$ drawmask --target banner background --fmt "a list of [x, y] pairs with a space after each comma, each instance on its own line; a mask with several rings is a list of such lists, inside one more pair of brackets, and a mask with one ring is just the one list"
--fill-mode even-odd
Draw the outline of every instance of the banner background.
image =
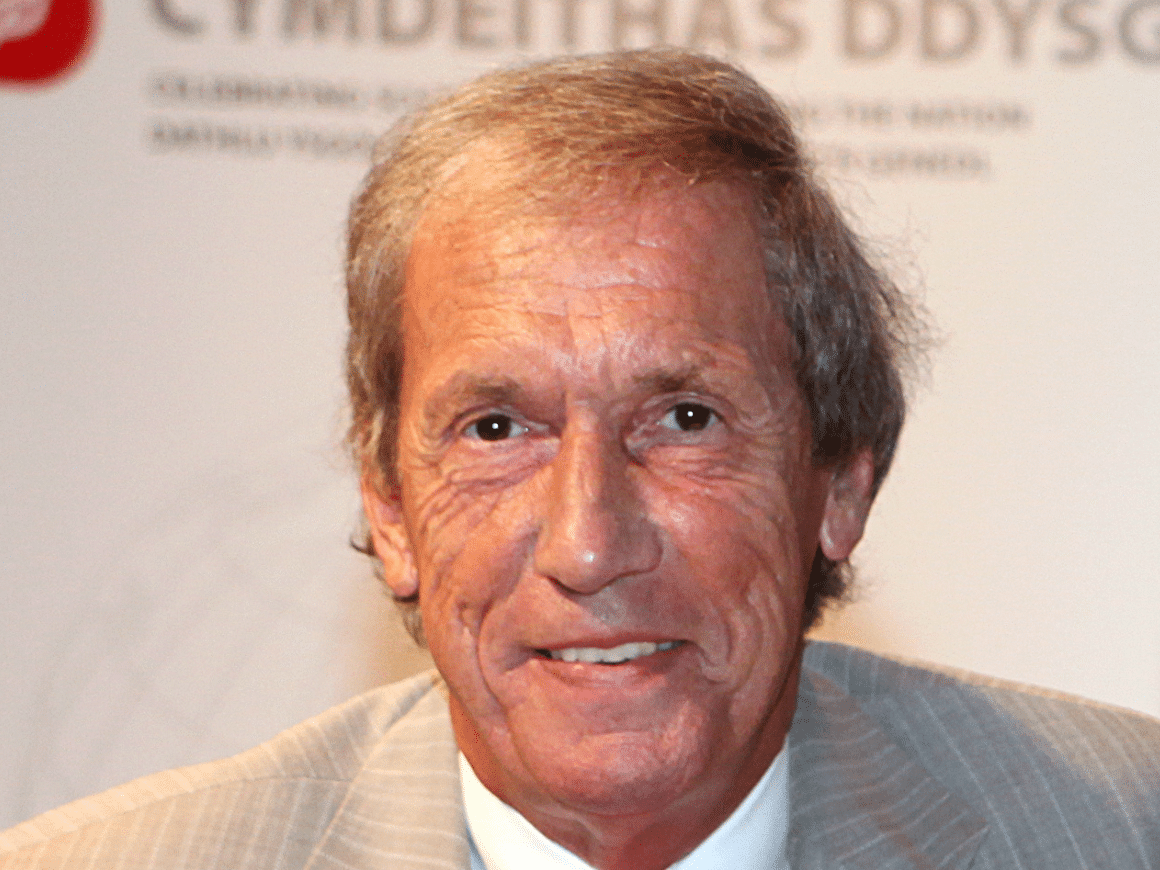
[[1160, 429], [1156, 228], [1160, 223], [1160, 11], [1155, 3], [858, 0], [625, 2], [252, 0], [142, 0], [94, 10], [100, 28], [77, 66], [43, 83], [17, 82], [0, 43], [0, 264], [4, 317], [0, 330], [0, 541], [3, 593], [0, 825], [146, 771], [235, 752], [366, 687], [422, 666], [362, 560], [345, 546], [358, 521], [354, 484], [339, 444], [343, 428], [341, 251], [344, 214], [374, 138], [401, 108], [429, 91], [517, 57], [666, 40], [731, 55], [791, 103], [842, 201], [896, 275], [922, 291], [939, 333], [898, 456], [858, 554], [860, 600], [826, 620], [820, 635], [1045, 685], [1160, 714], [1159, 466], [1154, 447]]

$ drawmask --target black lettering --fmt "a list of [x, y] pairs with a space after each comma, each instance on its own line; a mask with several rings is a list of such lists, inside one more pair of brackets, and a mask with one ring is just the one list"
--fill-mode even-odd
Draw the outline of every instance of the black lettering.
[[1077, 41], [1072, 47], [1061, 49], [1058, 53], [1058, 58], [1062, 63], [1069, 64], [1091, 63], [1100, 55], [1101, 47], [1099, 34], [1090, 24], [1081, 17], [1082, 11], [1094, 5], [1095, 0], [1068, 0], [1059, 7], [1058, 18], [1061, 25], [1075, 35]]
[[[1148, 64], [1160, 63], [1160, 0], [1136, 0], [1124, 8], [1119, 20], [1119, 33], [1120, 43], [1129, 57], [1138, 62]], [[1151, 14], [1151, 30], [1137, 24], [1138, 16]], [[1141, 41], [1140, 36], [1141, 29], [1149, 34], [1145, 41]]]
[[235, 33], [240, 36], [250, 36], [254, 31], [254, 14], [257, 0], [234, 0], [234, 13]]
[[617, 49], [629, 47], [629, 28], [641, 28], [650, 34], [645, 39], [646, 44], [662, 44], [667, 41], [668, 25], [668, 9], [667, 0], [647, 0], [643, 3], [638, 0], [612, 0], [612, 45]]
[[[921, 7], [920, 40], [922, 55], [925, 59], [938, 62], [954, 61], [963, 58], [975, 48], [979, 34], [979, 17], [970, 0], [922, 0]], [[950, 15], [957, 23], [955, 30], [949, 37], [941, 25]]]
[[762, 0], [759, 9], [760, 15], [778, 31], [774, 41], [762, 44], [761, 51], [768, 58], [787, 58], [798, 55], [805, 44], [805, 33], [801, 26], [793, 19], [781, 14], [780, 8], [788, 0]]
[[737, 32], [729, 0], [696, 0], [688, 45], [695, 48], [703, 48], [711, 44], [732, 51], [737, 51], [739, 47]]
[[185, 125], [180, 127], [168, 121], [156, 121], [152, 127], [151, 144], [155, 150], [168, 150], [176, 148], [188, 148], [202, 142], [208, 141], [211, 135], [208, 128], [204, 126]]
[[152, 85], [153, 94], [155, 98], [160, 100], [183, 101], [188, 98], [187, 82], [184, 76], [177, 74], [165, 74], [154, 78]]
[[578, 38], [578, 8], [580, 0], [560, 0], [561, 30], [561, 42], [565, 49], [576, 49]]
[[912, 129], [945, 131], [972, 130], [997, 132], [1004, 131], [1013, 131], [1029, 127], [1031, 123], [1031, 113], [1022, 105], [1010, 103], [975, 103], [941, 102], [937, 103], [911, 103], [905, 115]]
[[194, 18], [183, 15], [170, 7], [169, 0], [152, 0], [152, 7], [160, 22], [164, 27], [184, 36], [196, 36], [202, 33], [205, 28], [204, 22]]
[[311, 28], [315, 37], [325, 37], [329, 35], [334, 19], [344, 15], [346, 37], [351, 40], [357, 39], [360, 31], [359, 18], [359, 9], [357, 0], [286, 0], [284, 19], [284, 33], [288, 38], [299, 35]]
[[1041, 8], [1040, 0], [1033, 0], [1021, 9], [1015, 9], [1005, 0], [993, 0], [1000, 18], [1006, 27], [1008, 36], [1010, 57], [1012, 61], [1017, 63], [1025, 60], [1027, 49], [1027, 37], [1029, 28]]
[[174, 122], [168, 119], [155, 119], [151, 124], [148, 135], [153, 152], [215, 153], [233, 157], [269, 159], [282, 153], [303, 158], [365, 161], [372, 151], [376, 136], [371, 131], [359, 129], [349, 130], [326, 127], [288, 127], [238, 124], [222, 124], [193, 121]]
[[900, 42], [902, 27], [902, 17], [896, 5], [890, 0], [843, 0], [843, 20], [844, 52], [847, 57], [859, 60], [876, 60], [884, 57], [896, 49]]
[[920, 150], [899, 149], [869, 152], [865, 165], [870, 175], [905, 175], [932, 178], [982, 178], [990, 173], [990, 160], [988, 155], [973, 150], [955, 151], [946, 151], [938, 149], [924, 149]]
[[417, 43], [429, 36], [433, 30], [435, 22], [435, 0], [414, 0], [414, 13], [404, 22], [400, 22], [395, 0], [379, 0], [378, 11], [378, 30], [381, 41], [390, 45], [404, 45]]
[[522, 48], [529, 47], [531, 39], [531, 24], [529, 4], [529, 0], [514, 0], [513, 14], [514, 18], [514, 36], [516, 46]]
[[894, 122], [894, 113], [893, 106], [889, 103], [865, 101], [867, 102], [846, 102], [843, 106], [843, 112], [845, 123], [849, 126], [854, 126], [883, 129], [892, 126]]
[[456, 7], [456, 36], [460, 45], [473, 48], [488, 48], [496, 45], [496, 39], [494, 34], [480, 31], [480, 24], [494, 18], [496, 9], [481, 0], [457, 0]]
[[317, 159], [325, 158], [336, 159], [365, 158], [372, 152], [375, 136], [344, 131], [313, 128], [292, 128], [287, 131], [287, 142], [289, 150], [300, 155]]
[[905, 177], [933, 181], [983, 181], [991, 174], [991, 160], [988, 152], [971, 149], [922, 149], [881, 147], [864, 149], [843, 144], [832, 144], [815, 149], [819, 162], [824, 166], [843, 174], [861, 174], [873, 177]]

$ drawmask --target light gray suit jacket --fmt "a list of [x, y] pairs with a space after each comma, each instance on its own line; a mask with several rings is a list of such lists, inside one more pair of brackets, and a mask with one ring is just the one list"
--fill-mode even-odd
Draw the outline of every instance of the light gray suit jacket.
[[[791, 819], [789, 853], [792, 866], [801, 870], [936, 868], [1160, 868], [1160, 722], [1133, 713], [952, 671], [913, 667], [838, 645], [811, 644], [807, 650], [797, 712], [788, 741]], [[0, 835], [0, 868], [117, 868], [121, 870], [315, 870], [468, 868], [468, 850], [453, 739], [443, 687], [430, 673], [362, 696], [231, 759], [154, 775], [54, 810]]]

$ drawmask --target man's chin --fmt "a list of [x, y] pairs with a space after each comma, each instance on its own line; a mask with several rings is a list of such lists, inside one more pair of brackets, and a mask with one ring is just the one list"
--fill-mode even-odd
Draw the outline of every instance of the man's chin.
[[[703, 778], [713, 778], [711, 750], [729, 737], [719, 726], [728, 719], [728, 706], [706, 700], [698, 674], [676, 650], [622, 666], [567, 664], [536, 659], [506, 673], [492, 684], [504, 713], [483, 723], [474, 723], [465, 707], [452, 700], [459, 742], [483, 783], [508, 803], [525, 813], [531, 804], [595, 816], [651, 814], [671, 805]], [[464, 736], [475, 744], [473, 754], [464, 744]]]
[[520, 757], [520, 766], [550, 801], [575, 812], [593, 815], [631, 815], [660, 812], [681, 798], [701, 774], [708, 773], [709, 754], [704, 752], [705, 740], [697, 740], [698, 728], [668, 723], [675, 727], [623, 732], [578, 733], [566, 730], [553, 733], [551, 727], [513, 733], [514, 750]]
[[624, 734], [608, 733], [584, 736], [570, 746], [564, 747], [553, 741], [521, 741], [517, 746], [524, 768], [535, 778], [538, 788], [552, 802], [583, 815], [621, 817], [662, 812], [686, 793], [698, 770], [705, 766], [705, 760], [688, 745], [679, 750], [655, 734], [633, 733]]

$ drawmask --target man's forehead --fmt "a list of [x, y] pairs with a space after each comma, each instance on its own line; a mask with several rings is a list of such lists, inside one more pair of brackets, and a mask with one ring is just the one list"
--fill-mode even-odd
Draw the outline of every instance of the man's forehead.
[[[610, 186], [564, 213], [548, 216], [538, 209], [498, 216], [488, 207], [482, 217], [472, 207], [475, 196], [442, 196], [420, 225], [407, 267], [404, 326], [409, 355], [421, 347], [437, 351], [438, 369], [449, 378], [458, 370], [470, 375], [468, 392], [487, 393], [517, 355], [527, 367], [540, 349], [554, 348], [585, 368], [614, 366], [617, 384], [651, 381], [655, 390], [668, 393], [694, 381], [694, 371], [764, 371], [785, 364], [789, 337], [766, 292], [760, 236], [747, 193], [725, 182], [693, 184], [668, 180], [645, 191], [633, 188], [625, 195]], [[447, 385], [456, 395], [463, 387]]]
[[[473, 273], [460, 276], [467, 285], [495, 279], [501, 267], [510, 278], [519, 278], [521, 269], [531, 266], [540, 280], [564, 273], [575, 284], [577, 260], [584, 259], [584, 285], [593, 288], [640, 279], [639, 266], [649, 261], [649, 249], [662, 255], [651, 259], [658, 264], [668, 253], [671, 265], [708, 276], [719, 270], [736, 276], [739, 258], [762, 269], [758, 280], [764, 284], [763, 256], [752, 195], [735, 184], [721, 181], [693, 184], [684, 179], [664, 175], [645, 184], [612, 178], [584, 196], [565, 190], [554, 198], [522, 199], [504, 184], [503, 173], [483, 172], [472, 164], [462, 168], [422, 213], [411, 248], [409, 266], [417, 256], [443, 257], [467, 251], [473, 252]], [[548, 252], [557, 268], [545, 268], [543, 253]], [[694, 245], [709, 236], [719, 241], [716, 245]], [[634, 248], [644, 249], [644, 259], [638, 258]]]

